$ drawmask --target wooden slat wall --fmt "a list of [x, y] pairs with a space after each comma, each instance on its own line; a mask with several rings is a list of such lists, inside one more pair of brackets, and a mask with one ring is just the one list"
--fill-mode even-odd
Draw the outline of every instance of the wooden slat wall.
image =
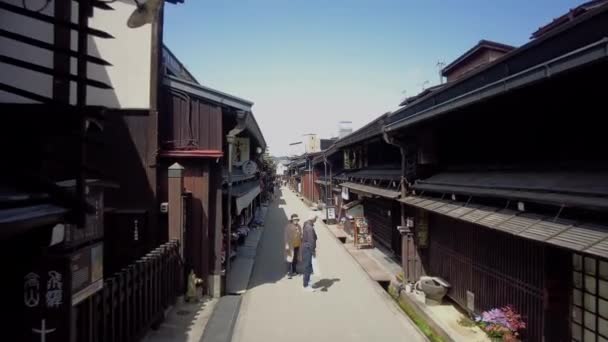
[[[397, 242], [395, 235], [397, 225], [395, 223], [394, 218], [399, 217], [400, 212], [395, 210], [395, 206], [394, 201], [379, 199], [367, 199], [364, 201], [365, 215], [369, 222], [372, 230], [372, 235], [375, 243], [379, 243], [393, 252], [397, 255], [400, 255], [401, 250], [397, 248], [400, 243], [400, 237]], [[392, 211], [390, 217], [388, 215], [388, 211]]]
[[521, 313], [529, 326], [526, 332], [526, 341], [542, 341], [544, 317], [543, 300], [543, 291], [545, 284], [545, 246], [539, 243], [448, 218], [431, 214], [429, 218], [430, 244], [429, 266], [431, 276], [439, 276], [447, 280], [452, 286], [449, 296], [465, 309], [467, 305], [467, 290], [475, 293], [475, 311], [479, 313], [486, 310], [511, 304]]
[[191, 250], [188, 252], [193, 263], [192, 265], [197, 276], [206, 279], [209, 274], [210, 255], [209, 214], [209, 198], [210, 175], [208, 161], [188, 162], [184, 161], [184, 186], [186, 190], [192, 193], [191, 212], [191, 232], [187, 233], [186, 238], [191, 241]]
[[199, 98], [189, 97], [187, 94], [175, 93], [166, 88], [163, 91], [163, 100], [162, 111], [160, 115], [160, 130], [161, 148], [166, 150], [187, 148], [191, 149], [208, 150], [222, 150], [222, 144], [223, 130], [222, 123], [222, 111], [221, 107], [205, 102]]
[[[320, 195], [319, 193], [317, 183], [313, 183], [318, 179], [319, 173], [317, 170], [314, 170], [312, 174], [307, 171], [303, 174], [302, 179], [302, 192], [303, 196], [309, 200], [313, 200], [318, 200]], [[312, 177], [312, 182], [311, 180]]]
[[208, 104], [197, 99], [193, 99], [192, 104], [192, 129], [193, 139], [197, 142], [200, 149], [209, 150], [222, 150], [222, 112], [220, 107]]

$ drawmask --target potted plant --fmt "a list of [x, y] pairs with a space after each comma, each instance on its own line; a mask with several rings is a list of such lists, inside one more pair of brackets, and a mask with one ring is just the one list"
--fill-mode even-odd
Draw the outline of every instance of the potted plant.
[[521, 330], [526, 329], [526, 324], [519, 313], [510, 304], [502, 308], [497, 308], [483, 312], [481, 316], [476, 317], [477, 325], [494, 341], [517, 342], [519, 339]]

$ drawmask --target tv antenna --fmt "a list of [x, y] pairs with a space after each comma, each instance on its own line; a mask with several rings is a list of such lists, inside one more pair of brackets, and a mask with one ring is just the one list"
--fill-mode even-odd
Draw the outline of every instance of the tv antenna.
[[436, 65], [436, 66], [438, 69], [439, 74], [440, 84], [443, 84], [443, 77], [442, 73], [444, 66], [445, 68], [446, 63], [442, 61], [438, 61]]

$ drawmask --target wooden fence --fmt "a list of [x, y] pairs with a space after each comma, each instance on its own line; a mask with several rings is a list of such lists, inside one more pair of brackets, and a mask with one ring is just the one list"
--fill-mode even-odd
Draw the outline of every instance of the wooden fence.
[[173, 241], [162, 245], [105, 281], [104, 289], [76, 307], [76, 341], [106, 342], [139, 341], [153, 325], [161, 322], [166, 309], [175, 302], [178, 295], [183, 292], [184, 277], [183, 272], [183, 265], [179, 255], [179, 242]]

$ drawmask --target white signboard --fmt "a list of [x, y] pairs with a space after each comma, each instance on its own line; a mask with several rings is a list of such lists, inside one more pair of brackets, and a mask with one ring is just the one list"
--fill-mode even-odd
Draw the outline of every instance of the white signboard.
[[252, 175], [256, 173], [258, 169], [258, 168], [257, 164], [253, 161], [249, 160], [250, 161], [246, 161], [243, 165], [242, 168], [243, 173], [247, 175]]
[[330, 220], [335, 220], [336, 218], [336, 211], [335, 207], [327, 207], [327, 219]]
[[349, 189], [345, 187], [342, 187], [342, 198], [345, 200], [349, 200], [350, 198], [349, 193]]

